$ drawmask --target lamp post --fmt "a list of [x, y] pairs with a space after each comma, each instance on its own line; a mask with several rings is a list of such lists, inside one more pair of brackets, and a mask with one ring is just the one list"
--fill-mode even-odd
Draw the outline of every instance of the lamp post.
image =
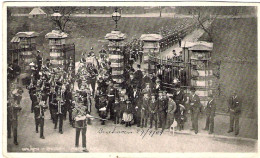
[[112, 14], [112, 18], [115, 22], [116, 26], [115, 27], [115, 31], [118, 31], [117, 27], [117, 23], [120, 19], [121, 18], [121, 14], [118, 12], [118, 8], [116, 6], [114, 13]]

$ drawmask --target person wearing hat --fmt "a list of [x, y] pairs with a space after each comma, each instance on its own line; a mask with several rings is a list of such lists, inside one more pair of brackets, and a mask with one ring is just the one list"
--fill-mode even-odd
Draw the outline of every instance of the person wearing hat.
[[149, 107], [147, 108], [149, 108], [150, 124], [150, 128], [152, 128], [153, 120], [155, 123], [155, 128], [157, 131], [157, 127], [158, 111], [158, 100], [156, 100], [156, 98], [155, 94], [152, 94], [152, 95]]
[[38, 69], [36, 70], [41, 71], [42, 65], [42, 61], [43, 63], [42, 58], [40, 54], [41, 53], [40, 50], [37, 50], [37, 54], [36, 59], [37, 62], [36, 62]]
[[205, 111], [206, 109], [206, 124], [204, 130], [208, 130], [210, 135], [211, 134], [214, 132], [214, 121], [216, 106], [214, 99], [212, 94], [211, 94], [207, 97], [209, 97], [209, 101], [208, 102]]
[[190, 108], [191, 113], [192, 129], [190, 129], [195, 131], [195, 134], [199, 133], [198, 132], [198, 119], [200, 111], [201, 105], [199, 96], [196, 94], [195, 93], [196, 91], [194, 87], [191, 87], [191, 94], [189, 98]]
[[112, 81], [109, 81], [109, 83], [107, 89], [108, 101], [108, 105], [107, 112], [111, 113], [110, 114], [110, 120], [114, 120], [114, 113], [113, 104], [115, 101], [115, 97], [117, 96], [116, 91], [114, 85]]
[[57, 127], [58, 122], [59, 120], [59, 133], [62, 134], [63, 134], [63, 119], [64, 113], [63, 115], [64, 111], [64, 103], [62, 95], [61, 97], [61, 92], [59, 89], [57, 93], [56, 99], [54, 99], [53, 104], [54, 120], [54, 129], [58, 128]]
[[167, 111], [166, 109], [167, 114], [166, 125], [166, 129], [169, 129], [170, 127], [173, 123], [174, 119], [174, 115], [176, 108], [176, 104], [174, 100], [173, 99], [173, 95], [168, 94], [169, 98], [168, 105]]
[[13, 97], [12, 97], [10, 98], [9, 98], [7, 106], [7, 113], [8, 111], [7, 115], [8, 119], [7, 120], [8, 126], [7, 124], [8, 130], [8, 138], [11, 138], [11, 129], [13, 132], [13, 139], [14, 137], [13, 141], [15, 145], [18, 145], [17, 136], [18, 120], [18, 114], [21, 110], [22, 109], [13, 99]]
[[[107, 96], [104, 94], [103, 93], [100, 97], [99, 102], [99, 115], [102, 119], [106, 119], [107, 115], [107, 103], [108, 105]], [[105, 120], [101, 120], [101, 125], [105, 125]]]
[[145, 96], [142, 97], [141, 112], [141, 118], [140, 125], [141, 123], [141, 128], [146, 127], [147, 127], [147, 123], [149, 114], [150, 98], [148, 93], [144, 93], [143, 95]]
[[52, 122], [54, 123], [54, 114], [55, 116], [54, 111], [53, 107], [54, 109], [53, 105], [54, 101], [56, 98], [57, 94], [53, 85], [50, 89], [49, 96], [49, 109], [51, 117]]
[[45, 101], [42, 100], [42, 96], [39, 96], [42, 94], [39, 94], [37, 104], [34, 108], [35, 119], [36, 129], [36, 133], [38, 133], [38, 126], [40, 126], [40, 137], [41, 139], [45, 139], [44, 134], [43, 135], [44, 131], [44, 114], [45, 110], [49, 107], [47, 107]]
[[241, 113], [241, 104], [239, 99], [236, 93], [235, 91], [232, 96], [228, 99], [229, 103], [228, 112], [230, 112], [230, 126], [228, 132], [228, 133], [233, 132], [233, 129], [235, 123], [235, 135], [237, 136], [239, 133], [239, 117]]
[[82, 132], [82, 142], [83, 152], [88, 152], [87, 148], [86, 147], [86, 139], [87, 123], [86, 121], [88, 118], [93, 119], [93, 117], [92, 116], [88, 114], [88, 110], [86, 106], [83, 105], [83, 103], [77, 102], [75, 104], [75, 108], [73, 108], [73, 112], [72, 114], [74, 121], [75, 119], [76, 136], [75, 143], [75, 147], [79, 147], [79, 142], [80, 132]]
[[139, 90], [140, 89], [142, 88], [142, 84], [143, 74], [141, 70], [141, 66], [139, 63], [137, 66], [137, 69], [134, 73], [134, 78], [137, 82], [137, 86]]
[[159, 124], [159, 128], [162, 128], [163, 131], [165, 129], [166, 119], [166, 114], [168, 113], [166, 113], [168, 106], [168, 99], [162, 91], [159, 91], [158, 102], [158, 110]]
[[180, 105], [184, 105], [185, 99], [186, 99], [183, 91], [180, 87], [180, 85], [176, 85], [175, 90], [176, 90], [173, 96], [173, 98], [176, 104], [176, 109], [174, 114], [175, 118], [175, 121], [176, 119], [178, 124], [177, 125], [178, 127], [176, 128], [181, 128], [179, 127], [180, 123], [179, 125], [178, 120], [180, 120]]

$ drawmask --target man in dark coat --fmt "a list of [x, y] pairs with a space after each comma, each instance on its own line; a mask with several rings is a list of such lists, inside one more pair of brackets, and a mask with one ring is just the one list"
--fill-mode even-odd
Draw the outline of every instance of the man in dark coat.
[[209, 134], [212, 134], [214, 131], [214, 120], [216, 107], [214, 99], [212, 95], [209, 95], [209, 100], [206, 107], [206, 124], [204, 130], [209, 130]]
[[241, 113], [241, 104], [238, 98], [236, 93], [234, 93], [233, 96], [230, 97], [229, 101], [229, 105], [228, 110], [230, 113], [230, 127], [228, 131], [228, 133], [233, 132], [233, 127], [235, 123], [235, 135], [238, 135], [239, 133], [239, 117]]
[[162, 128], [162, 132], [165, 128], [166, 120], [166, 111], [168, 107], [168, 98], [164, 95], [163, 95], [162, 91], [159, 92], [158, 103], [158, 108], [159, 124], [159, 128]]
[[152, 98], [151, 99], [149, 108], [150, 122], [150, 128], [152, 128], [153, 120], [155, 123], [155, 128], [157, 131], [157, 121], [158, 115], [157, 117], [158, 113], [158, 102], [155, 97], [155, 94], [152, 94]]
[[198, 119], [200, 111], [201, 105], [199, 96], [196, 93], [195, 95], [195, 91], [196, 91], [194, 87], [191, 88], [190, 104], [191, 116], [192, 126], [192, 130], [195, 130], [195, 134], [199, 133], [198, 132]]

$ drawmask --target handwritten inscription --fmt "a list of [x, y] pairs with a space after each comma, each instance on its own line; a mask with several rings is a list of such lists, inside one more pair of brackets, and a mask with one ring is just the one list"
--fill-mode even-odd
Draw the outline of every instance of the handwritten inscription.
[[132, 131], [120, 130], [116, 128], [118, 127], [115, 127], [111, 130], [105, 130], [102, 128], [99, 129], [97, 133], [100, 134], [128, 134], [126, 135], [131, 134], [137, 134], [142, 137], [142, 139], [147, 136], [153, 137], [155, 135], [159, 135], [160, 137], [163, 133], [163, 131], [161, 130], [154, 130], [147, 128], [149, 129], [137, 129], [136, 131]]

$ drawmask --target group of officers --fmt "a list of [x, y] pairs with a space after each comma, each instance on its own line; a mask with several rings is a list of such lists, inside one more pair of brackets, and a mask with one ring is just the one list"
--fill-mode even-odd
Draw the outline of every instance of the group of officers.
[[[199, 97], [195, 92], [195, 87], [190, 87], [191, 94], [184, 93], [184, 90], [179, 83], [176, 83], [172, 91], [166, 91], [167, 89], [163, 87], [160, 74], [152, 74], [144, 73], [141, 69], [141, 65], [137, 65], [135, 70], [132, 65], [126, 65], [124, 72], [124, 82], [120, 84], [115, 83], [111, 78], [112, 71], [110, 63], [103, 59], [100, 59], [98, 66], [81, 59], [81, 65], [76, 76], [69, 72], [65, 72], [62, 67], [52, 68], [49, 60], [46, 60], [46, 64], [42, 64], [42, 58], [38, 58], [35, 67], [32, 68], [31, 82], [27, 88], [29, 92], [31, 101], [31, 113], [34, 113], [35, 123], [35, 132], [39, 132], [38, 128], [40, 127], [40, 138], [45, 140], [44, 131], [44, 114], [49, 108], [50, 118], [56, 130], [58, 126], [58, 132], [63, 135], [63, 122], [68, 118], [70, 125], [76, 129], [76, 139], [75, 146], [79, 147], [79, 136], [82, 131], [83, 151], [87, 152], [86, 145], [86, 134], [87, 124], [91, 124], [91, 120], [98, 118], [103, 126], [108, 119], [113, 120], [114, 124], [125, 124], [126, 127], [130, 127], [135, 124], [142, 129], [146, 127], [153, 128], [153, 123], [156, 130], [161, 127], [162, 130], [169, 129], [175, 120], [176, 121], [178, 130], [183, 130], [185, 122], [187, 121], [187, 113], [190, 112], [192, 124], [192, 129], [198, 134], [198, 118], [202, 108]], [[14, 140], [14, 144], [18, 145], [17, 138], [17, 113], [21, 110], [20, 103], [23, 90], [16, 85], [10, 90], [11, 93], [8, 99], [8, 137], [11, 138], [11, 127], [13, 130]], [[230, 128], [228, 132], [233, 132], [233, 125], [235, 121], [235, 133], [237, 136], [239, 129], [239, 114], [241, 110], [241, 106], [235, 94], [231, 99], [229, 108], [232, 115], [230, 117]], [[205, 130], [209, 130], [209, 134], [214, 133], [214, 121], [216, 105], [212, 95], [210, 95], [208, 103], [206, 107], [206, 123]], [[92, 116], [93, 112], [93, 107], [95, 107], [99, 117]]]

